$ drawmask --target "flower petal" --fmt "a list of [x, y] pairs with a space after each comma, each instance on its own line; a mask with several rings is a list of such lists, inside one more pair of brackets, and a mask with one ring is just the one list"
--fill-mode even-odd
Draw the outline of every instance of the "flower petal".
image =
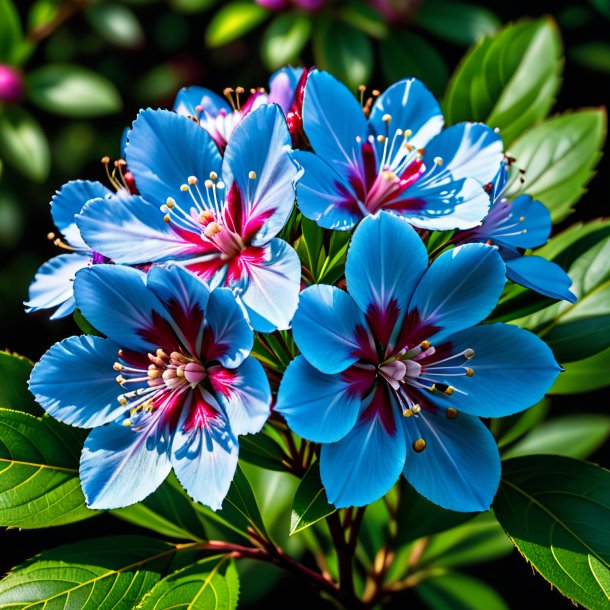
[[432, 327], [437, 330], [447, 329], [453, 333], [476, 324], [487, 317], [495, 307], [505, 285], [505, 266], [496, 248], [482, 244], [466, 244], [445, 252], [435, 260], [423, 277], [416, 289], [409, 306], [409, 312], [417, 311], [420, 326]]
[[156, 430], [153, 426], [139, 431], [116, 423], [111, 423], [106, 426], [94, 429], [85, 442], [80, 463], [80, 473], [81, 483], [88, 507], [95, 509], [111, 509], [123, 507], [139, 502], [155, 491], [168, 475], [171, 469], [166, 443], [158, 438]]
[[73, 293], [73, 283], [76, 272], [83, 268], [87, 267], [91, 259], [90, 256], [77, 253], [63, 254], [52, 258], [40, 266], [29, 288], [29, 300], [24, 304], [27, 313], [47, 309], [57, 308], [49, 319], [57, 319], [70, 314], [74, 310], [75, 304]]
[[572, 281], [566, 272], [558, 265], [539, 256], [519, 256], [505, 260], [507, 277], [514, 282], [531, 289], [541, 294], [555, 299], [566, 300], [572, 303], [576, 302], [577, 298], [570, 290]]
[[354, 426], [357, 420], [363, 396], [374, 381], [375, 372], [352, 368], [341, 373], [329, 375], [320, 372], [308, 363], [304, 356], [299, 355], [290, 363], [283, 376], [274, 410], [282, 414], [285, 418], [290, 428], [300, 436], [314, 442], [325, 443], [336, 442], [345, 436]]
[[[394, 84], [378, 97], [372, 109], [369, 122], [375, 133], [392, 138], [396, 130], [411, 131], [408, 141], [416, 148], [424, 148], [432, 138], [442, 130], [444, 120], [440, 106], [435, 98], [420, 80], [411, 78], [399, 81]], [[386, 123], [383, 119], [386, 114], [391, 116], [390, 122]], [[383, 148], [377, 144], [378, 151], [382, 152]]]
[[259, 432], [270, 415], [271, 391], [269, 383], [262, 365], [254, 357], [247, 357], [237, 369], [228, 369], [221, 367], [209, 368], [210, 382], [218, 401], [224, 408], [229, 419], [231, 429], [236, 436]]
[[[431, 501], [449, 510], [465, 512], [486, 511], [491, 505], [500, 481], [500, 459], [494, 438], [478, 418], [460, 413], [456, 418], [450, 420], [442, 409], [436, 412], [422, 411], [418, 417], [402, 418], [408, 449], [404, 476], [419, 493]], [[418, 439], [425, 440], [425, 450], [418, 452], [411, 448]]]
[[160, 346], [156, 340], [161, 329], [155, 327], [158, 321], [153, 320], [153, 311], [157, 314], [157, 318], [163, 319], [164, 309], [158, 299], [145, 285], [145, 274], [135, 269], [116, 265], [97, 265], [90, 268], [81, 270], [76, 276], [75, 285], [75, 297], [77, 305], [85, 317], [94, 327], [120, 346], [139, 352], [155, 351]]
[[309, 363], [323, 373], [334, 374], [343, 371], [371, 350], [372, 339], [364, 316], [351, 296], [338, 288], [320, 284], [305, 289], [300, 296], [299, 306], [293, 320], [293, 335], [297, 345]]
[[287, 114], [293, 102], [294, 94], [304, 68], [294, 68], [290, 66], [285, 66], [278, 70], [270, 77], [269, 84], [268, 104], [278, 104], [282, 110]]
[[178, 479], [191, 497], [215, 510], [219, 510], [228, 491], [236, 469], [238, 457], [238, 445], [227, 417], [213, 397], [206, 392], [194, 391], [184, 406], [183, 413], [173, 439], [171, 461]]
[[67, 242], [73, 247], [79, 249], [89, 249], [83, 240], [75, 223], [75, 217], [89, 200], [97, 198], [105, 198], [113, 193], [99, 182], [77, 180], [66, 183], [56, 192], [51, 201], [51, 214], [55, 225], [61, 232]]
[[356, 99], [345, 86], [328, 73], [315, 70], [309, 76], [306, 84], [303, 105], [303, 124], [305, 132], [313, 149], [321, 158], [330, 163], [343, 175], [347, 169], [360, 170], [360, 144], [356, 139], [366, 140], [368, 133], [368, 127], [362, 108]]
[[[533, 200], [529, 195], [520, 195], [510, 203], [510, 217], [503, 223], [496, 227], [494, 231], [490, 233], [489, 237], [499, 244], [514, 248], [533, 248], [543, 245], [549, 238], [552, 225], [550, 214], [547, 208], [539, 200]], [[481, 233], [485, 228], [484, 221]]]
[[318, 156], [309, 152], [297, 150], [291, 155], [304, 170], [304, 174], [300, 179], [297, 186], [297, 204], [303, 215], [317, 223], [320, 227], [336, 230], [349, 230], [364, 216], [357, 197], [352, 187], [345, 177], [336, 172], [334, 168]]
[[277, 234], [284, 225], [293, 208], [295, 197], [295, 185], [301, 171], [289, 154], [291, 150], [291, 139], [284, 115], [277, 105], [264, 105], [247, 114], [235, 129], [225, 152], [223, 167], [223, 176], [229, 190], [234, 180], [238, 187], [243, 208], [241, 212], [242, 236], [255, 232], [252, 244], [256, 246], [265, 243]]
[[387, 343], [396, 323], [404, 314], [410, 299], [428, 264], [428, 257], [426, 249], [421, 239], [405, 220], [389, 213], [382, 212], [374, 216], [369, 216], [362, 221], [354, 232], [348, 252], [345, 270], [345, 275], [349, 292], [361, 310], [365, 312], [374, 335], [383, 346]]
[[170, 195], [187, 210], [193, 205], [190, 192], [182, 192], [180, 188], [190, 176], [194, 176], [203, 184], [209, 177], [210, 172], [220, 173], [221, 159], [218, 149], [208, 132], [191, 120], [170, 111], [146, 109], [140, 112], [129, 134], [126, 154], [128, 167], [134, 173], [137, 188], [144, 198], [158, 205], [164, 204]]
[[[320, 460], [321, 480], [326, 490], [329, 502], [338, 508], [367, 505], [377, 500], [390, 490], [397, 480], [405, 465], [406, 448], [405, 437], [401, 429], [396, 427], [389, 433], [377, 411], [371, 414], [365, 409], [351, 431], [338, 442], [322, 445]], [[386, 385], [378, 387], [377, 393], [385, 393]]]
[[275, 238], [261, 248], [264, 254], [262, 258], [244, 258], [242, 262], [247, 278], [245, 291], [239, 295], [246, 309], [251, 324], [254, 329], [261, 332], [270, 332], [276, 329], [283, 330], [289, 327], [297, 306], [299, 295], [301, 272], [301, 265], [297, 254], [289, 244], [279, 238]]
[[188, 117], [198, 117], [202, 110], [213, 116], [218, 115], [222, 110], [227, 113], [231, 113], [232, 109], [227, 101], [209, 89], [197, 86], [191, 86], [189, 87], [183, 87], [179, 90], [174, 102], [173, 111], [180, 115]]
[[206, 314], [206, 323], [210, 331], [200, 353], [204, 359], [208, 361], [217, 360], [223, 367], [234, 368], [240, 365], [252, 350], [254, 340], [254, 336], [241, 308], [230, 290], [223, 288], [217, 288], [211, 294]]
[[113, 369], [113, 364], [117, 359], [118, 346], [110, 340], [97, 337], [85, 335], [71, 337], [53, 345], [43, 356], [33, 369], [28, 386], [38, 402], [50, 415], [66, 424], [86, 428], [96, 427], [116, 419], [125, 411], [125, 407], [118, 402], [118, 397], [123, 391], [115, 381], [116, 373]]

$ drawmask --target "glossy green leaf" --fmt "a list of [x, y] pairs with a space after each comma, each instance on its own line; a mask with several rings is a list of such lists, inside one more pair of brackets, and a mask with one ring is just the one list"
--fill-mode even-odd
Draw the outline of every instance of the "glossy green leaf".
[[75, 308], [73, 314], [73, 318], [76, 323], [83, 333], [90, 335], [95, 336], [103, 337], [103, 335], [92, 326], [86, 319], [78, 308]]
[[326, 493], [320, 479], [319, 464], [316, 462], [309, 467], [297, 489], [292, 506], [290, 530], [290, 535], [295, 534], [309, 527], [336, 511], [335, 507], [329, 504]]
[[111, 43], [122, 47], [133, 48], [140, 46], [144, 43], [145, 35], [142, 27], [136, 15], [129, 9], [119, 4], [111, 3], [100, 3], [90, 7], [85, 11], [85, 15], [91, 27], [106, 40]]
[[436, 95], [440, 95], [446, 86], [449, 75], [445, 61], [438, 51], [424, 38], [412, 32], [392, 30], [388, 36], [381, 42], [381, 65], [387, 82], [394, 82], [409, 77], [414, 77], [422, 80], [429, 89]]
[[48, 527], [77, 521], [94, 516], [97, 512], [86, 509], [78, 475], [80, 451], [84, 437], [82, 431], [63, 425], [47, 416], [40, 418], [27, 414], [0, 408], [0, 525], [28, 528]]
[[280, 445], [273, 439], [263, 432], [252, 435], [243, 435], [240, 439], [240, 458], [249, 463], [254, 464], [266, 469], [280, 471], [287, 471], [288, 467], [285, 461], [285, 455]]
[[142, 610], [165, 610], [171, 608], [184, 608], [190, 610], [236, 610], [239, 593], [239, 578], [233, 561], [228, 561], [226, 556], [221, 555], [207, 558], [172, 574], [160, 580], [146, 596], [138, 608]]
[[298, 63], [299, 56], [311, 33], [311, 20], [307, 16], [296, 13], [284, 13], [276, 16], [266, 29], [261, 44], [261, 54], [267, 68], [272, 71], [277, 69], [286, 64]]
[[313, 37], [314, 56], [316, 65], [321, 69], [328, 71], [341, 80], [354, 91], [359, 85], [368, 83], [373, 67], [373, 51], [371, 43], [367, 35], [360, 30], [344, 22], [333, 22], [329, 20], [319, 20], [315, 27]]
[[565, 457], [541, 455], [517, 458], [504, 462], [502, 482], [494, 503], [497, 518], [521, 553], [543, 577], [562, 593], [586, 608], [597, 610], [608, 607], [610, 595], [610, 543], [607, 526], [610, 521], [610, 472], [592, 464]]
[[[511, 198], [521, 193], [526, 193], [543, 202], [551, 213], [553, 222], [559, 222], [571, 213], [574, 205], [586, 191], [586, 186], [593, 176], [595, 167], [600, 158], [606, 132], [606, 114], [603, 108], [594, 108], [565, 114], [549, 119], [521, 136], [510, 148], [510, 154], [516, 159], [505, 192], [507, 197]], [[519, 168], [526, 170], [524, 183], [520, 183]]]
[[27, 80], [29, 93], [33, 102], [48, 111], [71, 117], [92, 117], [114, 113], [120, 111], [122, 106], [121, 98], [115, 86], [107, 79], [94, 71], [79, 66], [66, 64], [55, 64], [36, 69], [29, 74]]
[[548, 114], [560, 85], [562, 46], [556, 27], [548, 18], [535, 21], [525, 21], [507, 26], [491, 38], [485, 38], [466, 55], [452, 77], [443, 104], [447, 122], [451, 124], [463, 121], [481, 121], [500, 129], [505, 145], [509, 144], [521, 133], [544, 118]]
[[242, 36], [254, 28], [265, 20], [269, 14], [268, 10], [253, 2], [242, 0], [235, 0], [220, 8], [210, 21], [205, 36], [207, 45], [211, 47], [216, 47], [224, 45]]
[[32, 560], [16, 568], [0, 582], [0, 607], [14, 609], [25, 608], [41, 610], [45, 608], [72, 608], [80, 610], [120, 610], [136, 607], [143, 597], [160, 579], [178, 550], [174, 545], [156, 539], [140, 536], [113, 536], [82, 541], [43, 552]]
[[426, 580], [416, 587], [415, 591], [426, 605], [433, 610], [509, 610], [508, 606], [497, 592], [488, 585], [480, 580], [457, 572], [450, 572]]
[[11, 64], [15, 61], [19, 46], [23, 38], [23, 33], [20, 19], [15, 5], [12, 0], [0, 0], [0, 63], [4, 63]]
[[477, 513], [466, 513], [447, 510], [431, 502], [417, 492], [410, 484], [405, 481], [402, 487], [400, 502], [397, 518], [397, 528], [396, 542], [398, 546], [425, 536], [429, 536], [455, 527], [475, 517]]
[[497, 441], [498, 447], [501, 448], [512, 443], [521, 437], [545, 418], [549, 410], [550, 401], [544, 398], [541, 402], [521, 412], [505, 417], [492, 419], [490, 422], [490, 428]]
[[0, 115], [0, 132], [2, 136], [0, 140], [0, 156], [28, 178], [40, 182], [47, 178], [50, 167], [50, 156], [48, 144], [46, 137], [40, 126], [28, 112], [18, 107], [11, 107], [5, 109]]
[[344, 21], [361, 30], [370, 36], [376, 38], [384, 38], [388, 33], [388, 25], [378, 11], [377, 11], [369, 4], [361, 0], [352, 0], [340, 9], [340, 16]]
[[504, 458], [509, 458], [534, 454], [553, 454], [576, 458], [587, 458], [604, 444], [610, 433], [610, 416], [601, 414], [584, 413], [566, 415], [555, 418], [545, 422], [533, 430], [504, 453]]
[[574, 394], [591, 391], [606, 387], [610, 385], [610, 348], [605, 350], [585, 359], [565, 364], [564, 371], [557, 379], [555, 383], [549, 392], [551, 394]]
[[484, 7], [457, 1], [435, 0], [423, 3], [417, 11], [414, 18], [415, 23], [430, 33], [455, 43], [467, 46], [477, 41], [482, 37], [493, 33], [501, 25], [498, 17], [491, 11]]
[[29, 413], [33, 415], [41, 415], [43, 411], [34, 400], [33, 395], [29, 392], [27, 383], [34, 363], [22, 356], [6, 351], [0, 351], [0, 407], [23, 412]]
[[157, 490], [140, 503], [111, 511], [115, 516], [141, 527], [145, 527], [166, 536], [183, 540], [203, 540], [207, 539], [203, 516], [177, 481], [173, 472]]

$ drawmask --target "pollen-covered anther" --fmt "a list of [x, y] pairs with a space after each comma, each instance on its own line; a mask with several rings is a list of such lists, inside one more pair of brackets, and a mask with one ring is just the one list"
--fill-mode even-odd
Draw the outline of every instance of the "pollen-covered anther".
[[363, 84], [362, 84], [358, 86], [358, 90], [361, 92], [365, 92], [366, 90], [366, 86]]
[[255, 180], [257, 176], [255, 171], [250, 171], [248, 174], [249, 179], [254, 180]]
[[165, 359], [169, 359], [169, 357], [165, 351], [161, 348], [156, 349], [156, 353], [157, 357]]
[[206, 210], [199, 214], [199, 221], [201, 224], [205, 224], [209, 222], [213, 217], [212, 211]]
[[206, 180], [204, 184], [207, 189], [210, 189], [214, 187], [214, 184], [212, 180], [208, 179], [209, 180]]
[[377, 141], [381, 143], [385, 142], [386, 138], [384, 135], [378, 135], [376, 139], [377, 139]]
[[391, 122], [392, 118], [393, 117], [389, 114], [384, 114], [382, 117], [382, 121], [388, 124]]
[[413, 442], [412, 447], [415, 452], [420, 453], [424, 451], [426, 447], [426, 442], [423, 438], [419, 438]]
[[217, 234], [221, 232], [222, 228], [221, 227], [217, 222], [213, 221], [208, 224], [204, 230], [204, 233], [206, 237], [212, 237]]
[[187, 180], [188, 184], [192, 185], [196, 185], [198, 181], [196, 176], [189, 176]]
[[447, 418], [450, 419], [454, 419], [457, 417], [458, 413], [458, 412], [455, 408], [451, 407], [449, 407], [446, 411], [445, 413]]
[[159, 369], [155, 367], [154, 369], [149, 369], [147, 375], [149, 379], [156, 379], [162, 376], [162, 371]]
[[118, 384], [120, 384], [124, 383], [125, 380], [123, 376], [121, 375], [117, 375], [115, 379]]
[[388, 171], [390, 170], [382, 172], [382, 174], [383, 178], [389, 181], [397, 179], [397, 177], [395, 173], [391, 171]]
[[116, 361], [113, 365], [113, 369], [116, 371], [122, 371], [124, 367], [123, 366], [121, 363], [117, 362]]
[[525, 221], [525, 217], [523, 216], [522, 215], [519, 219], [520, 223], [521, 222]]
[[375, 89], [373, 89], [371, 93], [374, 97], [375, 97], [379, 96], [381, 92], [379, 90]]
[[444, 393], [446, 396], [450, 396], [454, 394], [455, 392], [455, 388], [452, 386], [448, 386], [444, 389]]
[[180, 190], [183, 192], [188, 192], [189, 188], [187, 184], [183, 184], [180, 186]]
[[220, 190], [222, 190], [226, 187], [225, 186], [224, 182], [220, 181], [216, 184], [216, 188]]
[[55, 239], [56, 237], [55, 233], [53, 232], [49, 232], [47, 235], [47, 239], [50, 240], [50, 241]]
[[163, 218], [164, 222], [169, 223], [171, 219], [169, 214], [165, 214]]
[[421, 408], [419, 404], [414, 404], [413, 406], [412, 404], [411, 410], [414, 415], [418, 415], [421, 411]]
[[464, 352], [464, 357], [469, 360], [473, 358], [475, 355], [475, 351], [471, 348], [467, 348]]
[[404, 137], [407, 138], [411, 136], [412, 134], [412, 130], [410, 129], [406, 129], [404, 132]]
[[423, 340], [419, 345], [419, 347], [423, 350], [427, 350], [431, 345], [429, 341], [427, 340]]
[[126, 398], [122, 396], [118, 399], [119, 404], [123, 405], [123, 406], [128, 404], [128, 402]]
[[102, 163], [106, 165], [110, 163], [110, 159], [109, 156], [103, 156], [101, 160]]
[[218, 179], [218, 175], [216, 172], [212, 171], [211, 171], [209, 175], [209, 177], [212, 181], [216, 181]]
[[467, 367], [465, 371], [466, 376], [471, 377], [474, 375], [474, 369], [470, 367]]
[[443, 165], [443, 159], [440, 157], [438, 156], [434, 158], [434, 163], [439, 166], [439, 167]]

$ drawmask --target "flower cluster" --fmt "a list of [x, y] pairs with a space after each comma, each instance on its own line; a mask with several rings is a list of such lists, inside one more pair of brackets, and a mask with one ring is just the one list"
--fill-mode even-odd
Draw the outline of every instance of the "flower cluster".
[[[499, 417], [523, 410], [542, 398], [560, 371], [549, 348], [532, 333], [507, 324], [482, 324], [499, 301], [507, 278], [552, 297], [572, 300], [569, 277], [556, 265], [524, 252], [548, 239], [551, 218], [542, 204], [524, 195], [510, 202], [501, 196], [508, 174], [500, 134], [480, 123], [462, 123], [445, 128], [439, 105], [421, 82], [408, 78], [368, 97], [363, 86], [360, 101], [328, 73], [286, 67], [271, 77], [269, 90], [225, 89], [226, 100], [206, 89], [192, 86], [179, 92], [173, 110], [142, 110], [126, 135], [123, 157], [113, 164], [103, 159], [112, 190], [97, 182], [75, 181], [62, 186], [51, 202], [52, 218], [62, 235], [55, 242], [72, 250], [42, 265], [30, 289], [29, 310], [52, 309], [56, 319], [77, 309], [102, 336], [71, 337], [53, 346], [34, 369], [29, 388], [50, 415], [70, 425], [92, 429], [82, 452], [80, 476], [89, 507], [116, 508], [140, 501], [157, 488], [172, 468], [193, 499], [219, 509], [232, 481], [238, 458], [238, 435], [260, 432], [270, 414], [274, 398], [267, 372], [251, 352], [257, 335], [290, 331], [298, 349], [280, 381], [275, 407], [295, 433], [321, 446], [319, 470], [330, 501], [338, 507], [363, 506], [386, 494], [402, 473], [420, 493], [441, 506], [462, 511], [484, 510], [491, 504], [499, 482], [500, 464], [495, 441], [479, 417]], [[293, 246], [307, 238], [300, 229], [305, 217], [324, 234], [353, 231], [348, 254], [329, 263], [346, 271], [336, 286], [316, 284]], [[448, 231], [441, 247], [430, 248], [431, 236]]]

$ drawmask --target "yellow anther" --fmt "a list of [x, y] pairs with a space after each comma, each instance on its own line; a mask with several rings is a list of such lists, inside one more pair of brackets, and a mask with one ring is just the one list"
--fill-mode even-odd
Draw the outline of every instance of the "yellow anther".
[[362, 84], [358, 86], [358, 90], [361, 92], [365, 92], [366, 90], [366, 86]]
[[474, 369], [469, 367], [467, 367], [466, 370], [466, 376], [471, 377], [474, 375]]
[[442, 158], [437, 156], [437, 157], [434, 158], [434, 163], [439, 166], [442, 166], [443, 164], [443, 160]]
[[414, 404], [411, 408], [412, 411], [415, 416], [421, 412], [421, 408], [419, 404]]
[[405, 148], [410, 151], [412, 151], [414, 148], [414, 146], [410, 144], [406, 143], [405, 144]]
[[403, 135], [403, 133], [402, 129], [397, 129], [396, 131], [396, 135], [401, 136]]
[[407, 138], [411, 136], [412, 134], [412, 130], [410, 129], [406, 129], [404, 132], [404, 137]]
[[423, 156], [425, 153], [425, 149], [423, 148], [418, 149], [418, 154]]
[[397, 178], [396, 174], [394, 172], [390, 171], [384, 171], [383, 173], [382, 171], [382, 176], [387, 180], [393, 180]]
[[411, 409], [407, 409], [403, 411], [403, 416], [406, 417], [410, 417], [413, 415], [413, 411]]
[[168, 197], [165, 204], [169, 209], [173, 209], [175, 207], [176, 203], [174, 199], [172, 197]]
[[168, 359], [169, 357], [165, 351], [161, 348], [158, 348], [156, 351], [156, 355], [161, 358]]
[[522, 215], [519, 219], [520, 222], [523, 222], [525, 219], [524, 215], [523, 217]]
[[205, 181], [205, 187], [209, 189], [213, 188], [214, 186], [214, 184], [212, 180], [209, 179]]
[[187, 180], [188, 182], [188, 184], [193, 185], [197, 184], [198, 181], [196, 177], [194, 176], [189, 176]]
[[181, 366], [176, 369], [176, 375], [179, 377], [184, 377], [184, 366]]
[[118, 401], [121, 405], [126, 405], [128, 402], [126, 398], [122, 397], [120, 397]]
[[56, 236], [55, 233], [51, 232], [50, 231], [47, 235], [47, 239], [50, 240], [54, 240]]
[[257, 176], [255, 172], [254, 171], [250, 171], [248, 175], [249, 179], [253, 180], [256, 179]]
[[376, 139], [377, 139], [377, 141], [381, 143], [385, 142], [386, 138], [384, 135], [378, 135]]
[[422, 350], [427, 350], [430, 346], [431, 345], [429, 341], [427, 340], [425, 340], [421, 342], [419, 346]]
[[169, 223], [171, 219], [169, 214], [165, 214], [163, 217], [164, 222]]
[[154, 379], [158, 378], [163, 375], [162, 374], [162, 370], [156, 368], [153, 370], [149, 370], [147, 374], [148, 378], [150, 379]]
[[123, 365], [117, 362], [116, 361], [113, 365], [113, 369], [116, 371], [122, 371], [124, 367], [123, 366]]
[[456, 389], [452, 386], [446, 386], [448, 387], [444, 390], [444, 394], [447, 396], [450, 396], [454, 394], [455, 390]]
[[423, 438], [419, 438], [413, 442], [412, 447], [415, 452], [420, 453], [424, 451], [426, 447], [426, 443], [424, 439]]
[[528, 233], [527, 232], [527, 229], [523, 229], [522, 232], [524, 234]]
[[205, 210], [199, 214], [199, 222], [203, 224], [213, 218], [213, 214], [208, 210]]
[[473, 349], [469, 348], [465, 350], [464, 354], [465, 358], [469, 360], [473, 358], [475, 356], [475, 352]]
[[130, 427], [132, 425], [130, 420], [126, 419], [128, 420], [124, 420], [122, 425], [126, 427]]
[[210, 171], [209, 178], [213, 181], [214, 181], [218, 179], [218, 175], [216, 172], [212, 171], [211, 173]]
[[239, 86], [235, 89], [235, 92], [239, 95], [243, 94], [245, 91], [245, 89], [243, 87]]
[[104, 156], [103, 158], [102, 156], [101, 162], [106, 165], [110, 163], [110, 158], [108, 156]]
[[386, 123], [390, 123], [392, 119], [391, 115], [389, 114], [384, 114], [382, 117], [382, 121]]
[[212, 222], [208, 224], [204, 230], [204, 232], [205, 236], [210, 237], [211, 237], [217, 234], [222, 230], [220, 225], [217, 222], [213, 221]]
[[446, 417], [450, 419], [454, 419], [457, 417], [458, 413], [458, 412], [455, 408], [451, 407], [449, 407], [446, 411]]
[[371, 93], [374, 97], [376, 97], [380, 95], [380, 91], [376, 89], [373, 89]]
[[121, 384], [125, 381], [123, 376], [122, 375], [118, 375], [116, 378], [116, 382], [119, 384]]
[[183, 192], [187, 192], [189, 189], [188, 185], [186, 184], [184, 184], [180, 186], [180, 190]]

